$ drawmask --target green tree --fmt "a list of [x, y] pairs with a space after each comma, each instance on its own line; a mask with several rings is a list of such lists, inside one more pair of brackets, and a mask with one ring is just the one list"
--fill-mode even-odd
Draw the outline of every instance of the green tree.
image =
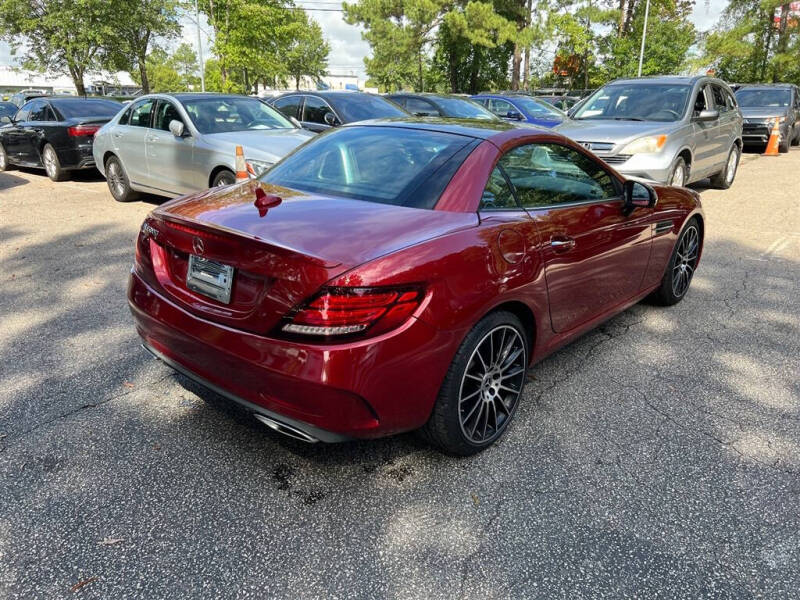
[[316, 79], [322, 77], [326, 72], [328, 55], [330, 51], [330, 46], [324, 38], [320, 26], [313, 19], [309, 19], [303, 11], [298, 11], [297, 14], [302, 26], [298, 34], [282, 52], [288, 74], [294, 79], [296, 89], [299, 89], [300, 80], [302, 76], [306, 75]]
[[84, 78], [87, 71], [98, 67], [102, 49], [107, 42], [115, 36], [113, 11], [114, 3], [107, 0], [0, 0], [0, 38], [8, 41], [14, 50], [23, 49], [23, 65], [35, 69], [67, 74], [72, 78], [78, 94], [85, 95]]
[[177, 36], [180, 31], [178, 16], [179, 0], [107, 0], [113, 17], [113, 34], [104, 39], [104, 49], [107, 64], [118, 70], [138, 71], [138, 79], [144, 93], [149, 93], [151, 89], [147, 58], [155, 39], [166, 39]]
[[199, 82], [198, 69], [198, 59], [193, 47], [189, 44], [185, 43], [181, 43], [172, 54], [171, 59], [173, 67], [177, 71], [181, 78], [182, 87], [188, 89], [192, 89], [196, 88]]
[[[148, 74], [150, 91], [155, 92], [175, 92], [188, 91], [188, 88], [180, 74], [176, 68], [174, 61], [164, 49], [156, 47], [151, 50], [146, 57], [144, 71]], [[134, 71], [130, 75], [137, 84], [142, 85], [141, 78], [141, 71]]]

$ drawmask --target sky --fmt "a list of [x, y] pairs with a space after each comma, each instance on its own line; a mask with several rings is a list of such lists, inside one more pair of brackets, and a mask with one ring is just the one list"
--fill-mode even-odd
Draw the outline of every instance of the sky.
[[[369, 46], [361, 37], [360, 29], [345, 23], [341, 12], [335, 11], [341, 5], [333, 0], [297, 0], [297, 6], [326, 10], [309, 10], [308, 12], [320, 25], [331, 47], [329, 58], [329, 73], [334, 74], [355, 74], [365, 79], [363, 58], [369, 54]], [[727, 4], [727, 0], [697, 0], [692, 16], [692, 20], [699, 31], [703, 31], [712, 28]], [[182, 19], [183, 27], [182, 40], [196, 47], [197, 39], [196, 27], [191, 16]], [[7, 65], [13, 62], [8, 45], [0, 42], [0, 65]], [[208, 58], [208, 34], [200, 33], [204, 49], [204, 55]], [[201, 28], [207, 31], [209, 27], [201, 15]]]

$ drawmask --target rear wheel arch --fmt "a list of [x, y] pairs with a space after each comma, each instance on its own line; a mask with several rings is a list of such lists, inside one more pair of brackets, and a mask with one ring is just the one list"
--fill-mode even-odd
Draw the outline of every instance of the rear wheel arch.
[[479, 322], [490, 314], [497, 312], [509, 312], [513, 314], [518, 318], [524, 327], [527, 340], [528, 352], [529, 361], [532, 356], [534, 345], [536, 338], [536, 327], [537, 321], [534, 313], [530, 306], [523, 302], [515, 300], [513, 301], [507, 301], [494, 306], [476, 321]]

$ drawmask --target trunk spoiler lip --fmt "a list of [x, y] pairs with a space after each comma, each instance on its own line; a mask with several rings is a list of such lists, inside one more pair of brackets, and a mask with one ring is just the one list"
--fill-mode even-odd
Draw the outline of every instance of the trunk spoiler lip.
[[302, 250], [261, 238], [239, 230], [232, 229], [222, 225], [209, 223], [186, 216], [176, 216], [159, 207], [150, 214], [151, 218], [162, 221], [168, 225], [172, 223], [178, 225], [190, 225], [201, 231], [214, 235], [218, 231], [237, 237], [244, 238], [254, 242], [263, 244], [279, 251], [298, 256], [310, 263], [323, 268], [330, 269], [342, 266], [342, 262], [331, 262], [319, 256], [309, 254], [307, 250]]

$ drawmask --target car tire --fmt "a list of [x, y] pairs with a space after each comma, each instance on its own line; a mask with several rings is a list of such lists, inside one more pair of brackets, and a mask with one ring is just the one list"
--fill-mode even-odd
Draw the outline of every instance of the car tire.
[[0, 172], [4, 172], [10, 169], [12, 165], [9, 160], [8, 154], [2, 144], [0, 144]]
[[795, 134], [792, 140], [791, 141], [791, 146], [796, 146], [800, 145], [800, 125], [795, 125], [796, 129]]
[[662, 280], [660, 286], [650, 297], [654, 302], [663, 306], [670, 306], [678, 303], [684, 298], [691, 284], [699, 256], [700, 246], [702, 239], [699, 222], [693, 217], [686, 225], [679, 236], [672, 253]]
[[129, 202], [138, 199], [138, 193], [131, 189], [129, 180], [122, 164], [118, 157], [112, 155], [105, 161], [105, 174], [110, 192], [115, 200], [119, 202]]
[[519, 318], [511, 312], [497, 311], [486, 316], [468, 333], [455, 355], [446, 375], [428, 421], [419, 432], [425, 439], [446, 453], [459, 456], [469, 456], [484, 450], [503, 435], [516, 412], [526, 378], [529, 342], [524, 328]]
[[236, 181], [235, 174], [231, 171], [227, 169], [221, 169], [214, 177], [212, 183], [212, 187], [217, 187], [233, 185]]
[[[688, 179], [688, 169], [685, 161], [683, 157], [677, 157], [673, 164], [667, 184], [671, 186], [681, 187], [685, 186]], [[682, 181], [677, 181], [678, 178]]]
[[741, 157], [741, 152], [738, 146], [734, 144], [731, 149], [727, 158], [724, 169], [711, 178], [711, 186], [718, 189], [726, 189], [730, 188], [734, 181], [738, 169], [738, 165]]
[[[788, 135], [782, 136], [781, 142], [779, 144], [779, 153], [783, 154], [784, 153], [788, 153], [790, 148], [790, 140]], [[788, 134], [788, 130], [787, 133]]]
[[64, 181], [69, 177], [69, 173], [62, 168], [57, 153], [51, 144], [45, 144], [42, 150], [41, 157], [41, 161], [49, 178], [55, 182]]

